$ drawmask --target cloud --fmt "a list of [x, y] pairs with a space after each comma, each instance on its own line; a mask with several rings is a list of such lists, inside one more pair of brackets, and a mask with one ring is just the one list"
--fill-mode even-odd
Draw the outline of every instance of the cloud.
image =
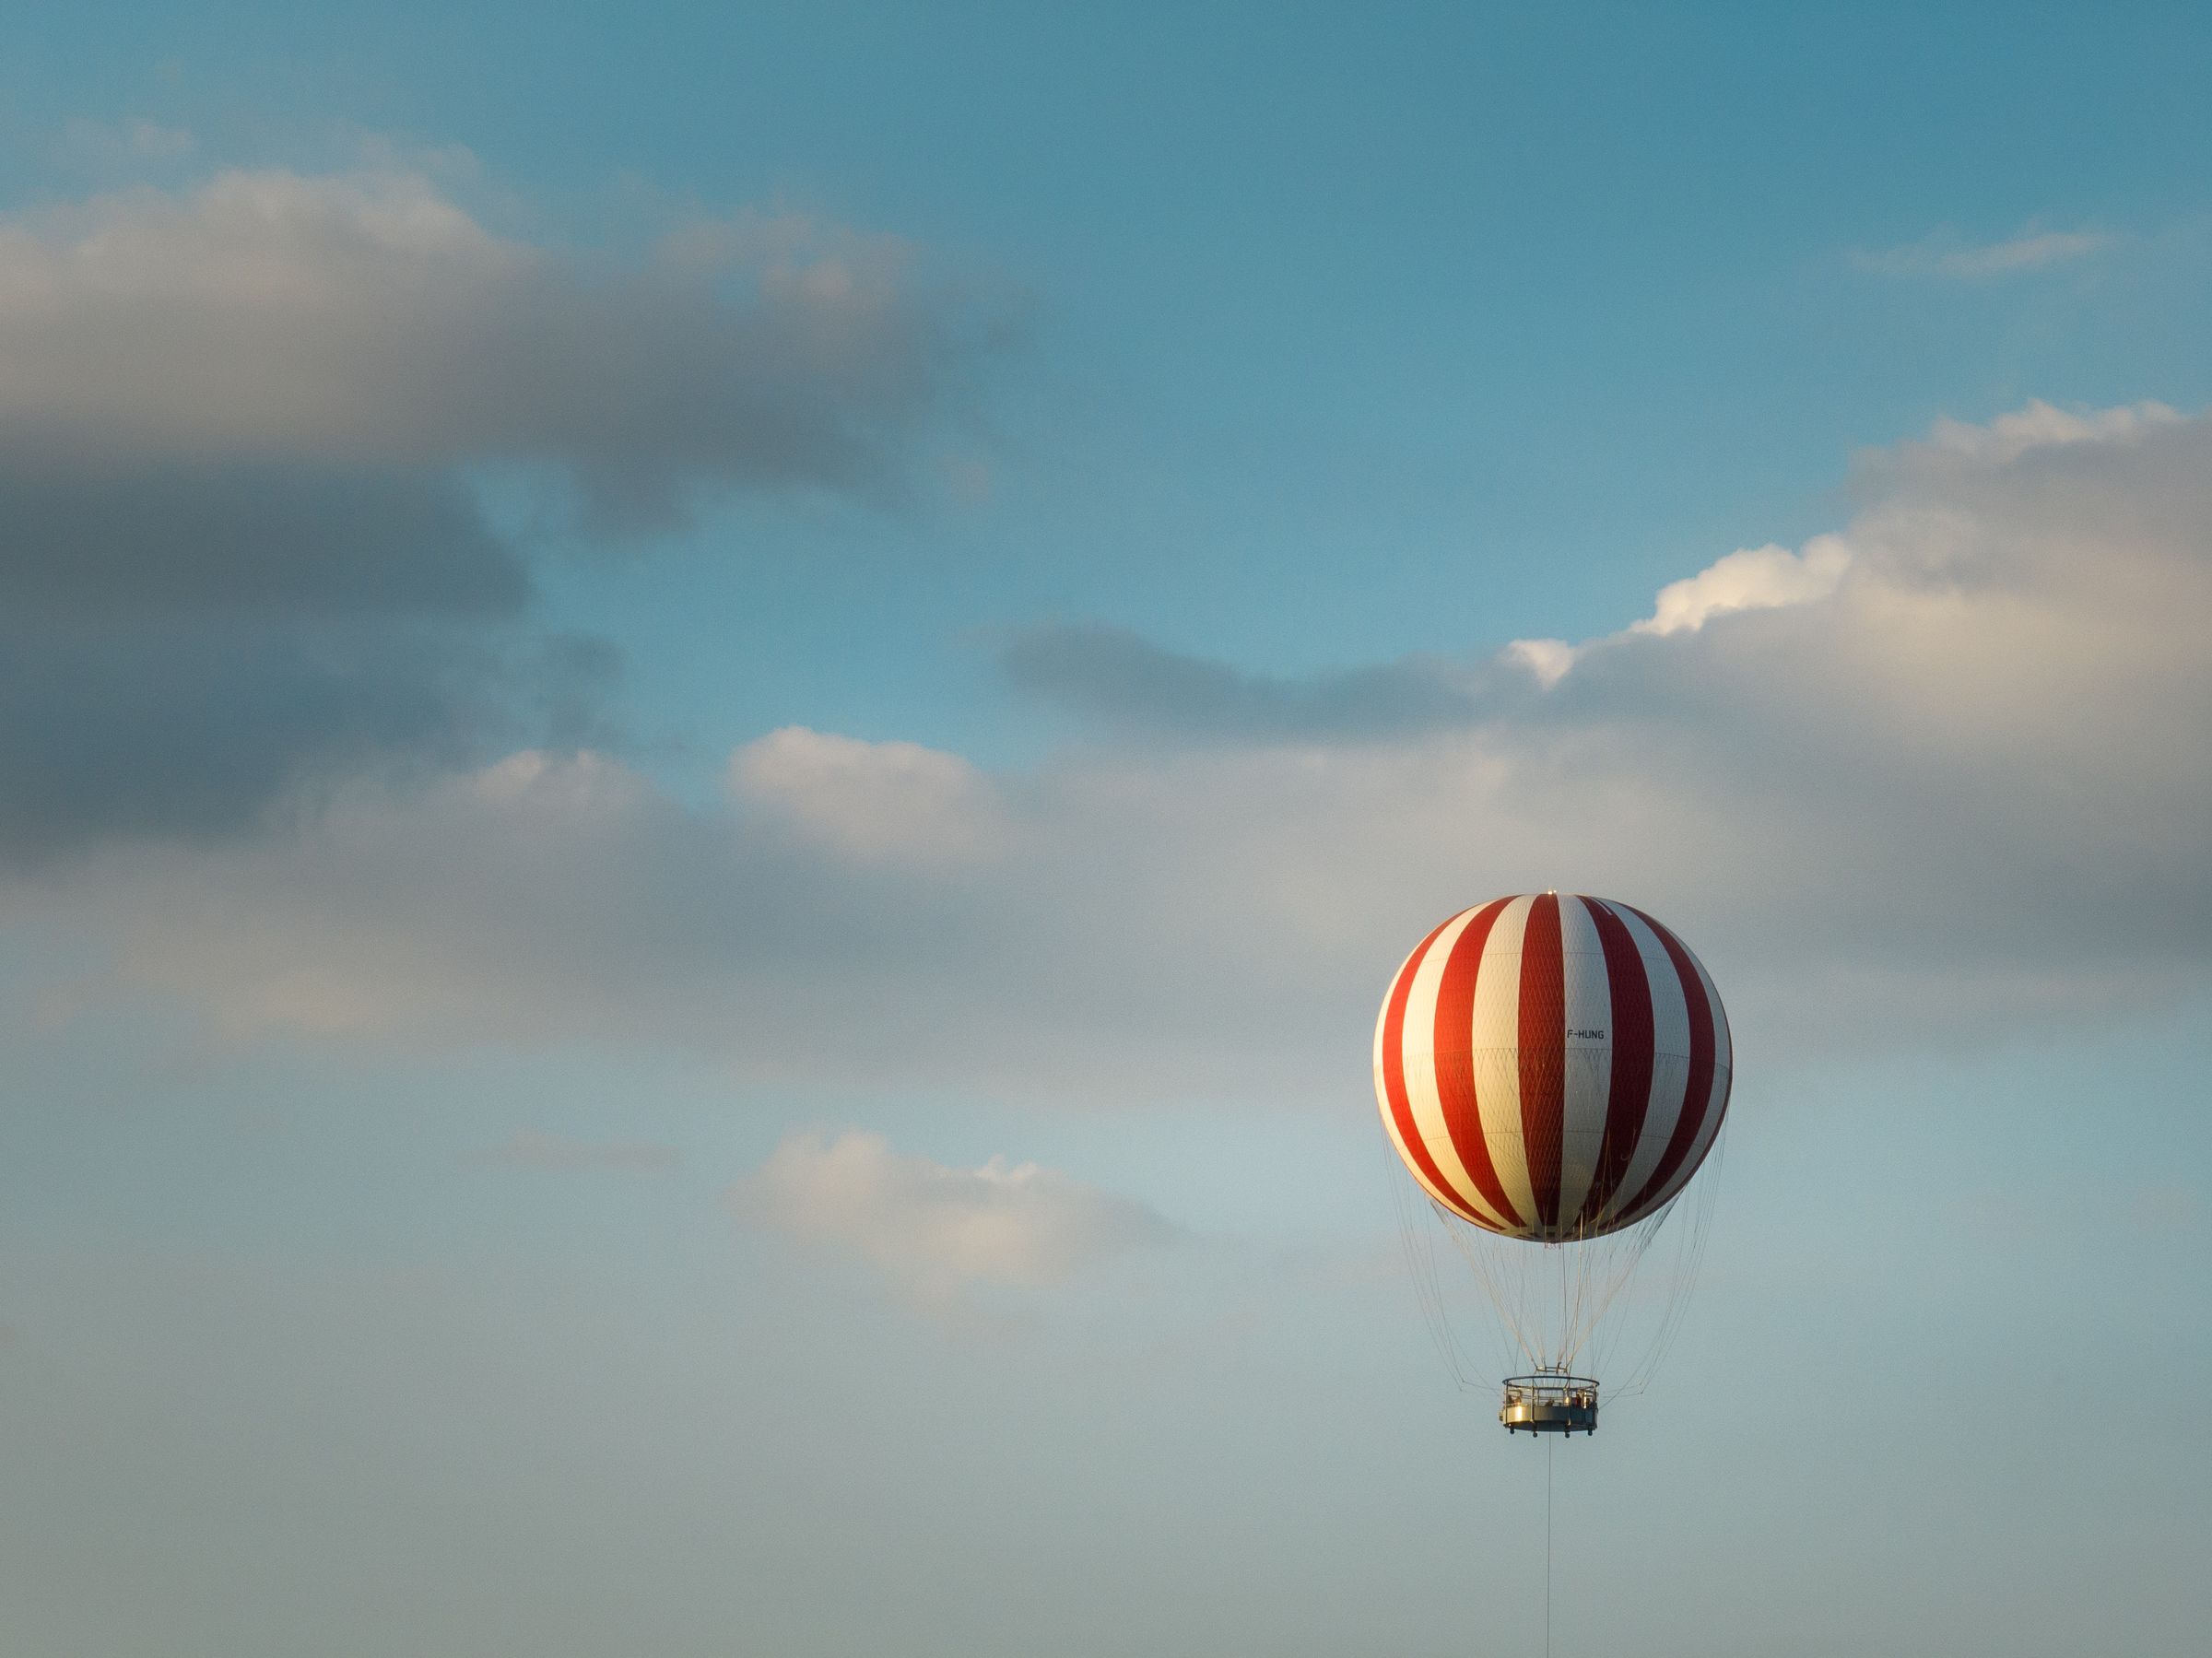
[[241, 832], [323, 789], [371, 775], [392, 782], [472, 764], [479, 756], [530, 735], [586, 738], [597, 730], [595, 710], [613, 664], [607, 648], [590, 640], [481, 638], [446, 629], [382, 623], [289, 628], [224, 618], [179, 624], [159, 618], [94, 626], [14, 615], [0, 622], [0, 858], [34, 864], [116, 838], [195, 841]]
[[54, 211], [0, 219], [0, 452], [85, 466], [269, 460], [401, 470], [465, 462], [540, 462], [568, 475], [600, 522], [662, 521], [705, 486], [889, 487], [913, 429], [939, 412], [994, 323], [918, 283], [914, 250], [900, 241], [790, 215], [752, 215], [686, 225], [641, 260], [600, 262], [496, 234], [422, 172], [395, 168], [328, 175], [231, 169], [182, 194], [135, 188]]
[[[1747, 1054], [1813, 1044], [1883, 1048], [2111, 1017], [2200, 986], [2212, 957], [2212, 773], [2200, 760], [2212, 687], [2200, 618], [2212, 611], [2212, 424], [2151, 409], [2068, 414], [2034, 406], [1981, 429], [1948, 426], [1863, 462], [1851, 521], [1803, 547], [1731, 553], [1614, 633], [1578, 644], [1548, 688], [1504, 657], [1290, 681], [1174, 657], [1118, 634], [1081, 639], [1092, 723], [1034, 770], [994, 775], [953, 755], [792, 730], [739, 751], [725, 800], [686, 803], [609, 755], [529, 754], [400, 796], [370, 782], [337, 792], [310, 834], [263, 833], [219, 848], [116, 848], [36, 896], [111, 941], [113, 984], [182, 998], [239, 1039], [275, 1029], [423, 1041], [639, 1041], [712, 1053], [739, 1076], [815, 1088], [959, 1090], [1053, 1101], [1357, 1099], [1373, 999], [1412, 939], [1451, 910], [1496, 892], [1554, 886], [1630, 898], [1681, 928], [1720, 979]], [[1374, 716], [1374, 685], [1407, 688], [1388, 720]]]
[[1940, 229], [1917, 242], [1886, 250], [1853, 253], [1852, 261], [1860, 269], [1882, 276], [1910, 277], [1932, 276], [1964, 281], [1983, 280], [2024, 273], [2078, 259], [2109, 247], [2114, 239], [2106, 232], [2088, 230], [2058, 231], [2030, 226], [2014, 237], [1993, 243], [1970, 243], [1950, 229]]
[[488, 1166], [525, 1172], [559, 1172], [576, 1170], [663, 1172], [680, 1165], [684, 1154], [673, 1147], [639, 1142], [588, 1142], [522, 1127], [501, 1145], [479, 1154], [475, 1160]]
[[1006, 818], [988, 780], [961, 757], [905, 742], [871, 743], [800, 727], [785, 727], [747, 745], [732, 756], [727, 773], [733, 797], [770, 821], [835, 853], [870, 862], [908, 862], [925, 865], [964, 863], [991, 850], [1006, 830]]
[[[1838, 536], [1817, 536], [1798, 554], [1774, 545], [1732, 552], [1694, 576], [1670, 583], [1658, 593], [1653, 616], [1631, 624], [1628, 632], [1659, 637], [1699, 630], [1713, 617], [1741, 611], [1780, 608], [1826, 598], [1836, 590], [1851, 562], [1851, 548]], [[1546, 689], [1555, 686], [1571, 671], [1585, 648], [1557, 640], [1514, 640], [1505, 648], [1504, 658], [1524, 667]]]
[[488, 526], [473, 495], [451, 475], [369, 472], [262, 462], [209, 468], [165, 465], [112, 475], [44, 467], [0, 471], [0, 606], [15, 617], [36, 612], [41, 621], [213, 615], [310, 617], [441, 614], [494, 618], [518, 615], [530, 596], [530, 580], [521, 555]]
[[1122, 1254], [1172, 1241], [1176, 1230], [1152, 1210], [1037, 1165], [996, 1157], [970, 1170], [897, 1152], [880, 1135], [848, 1129], [830, 1141], [811, 1133], [789, 1136], [761, 1168], [729, 1190], [725, 1202], [739, 1218], [802, 1241], [859, 1259], [924, 1303], [938, 1303], [974, 1285], [1049, 1289]]
[[1926, 474], [1971, 468], [2006, 467], [2031, 451], [2075, 445], [2119, 446], [2148, 436], [2159, 429], [2184, 424], [2184, 417], [2168, 406], [2154, 401], [2088, 411], [2065, 411], [2041, 400], [2033, 400], [2024, 407], [1981, 425], [1946, 418], [1937, 421], [1925, 443], [1904, 446], [1887, 460], [1890, 469]]
[[1501, 660], [1523, 668], [1545, 688], [1554, 686], [1571, 670], [1578, 653], [1576, 647], [1565, 641], [1544, 638], [1514, 640], [1509, 642], [1501, 653]]
[[1126, 629], [1092, 625], [1051, 624], [1017, 630], [1001, 646], [998, 662], [1011, 685], [1026, 696], [1125, 733], [1165, 732], [1186, 737], [1257, 741], [1291, 735], [1371, 738], [1464, 722], [1477, 708], [1481, 672], [1425, 658], [1301, 680], [1248, 674], [1230, 666], [1171, 652]]
[[[1508, 711], [1521, 682], [1518, 675], [1497, 671], [1507, 665], [1548, 689], [1565, 676], [1588, 647], [1556, 639], [1512, 640], [1490, 663], [1423, 657], [1299, 678], [1256, 675], [1168, 650], [1124, 629], [1053, 623], [1018, 630], [1000, 647], [999, 663], [1010, 684], [1022, 694], [1124, 735], [1151, 734], [1183, 740], [1374, 742], [1473, 725]], [[1848, 544], [1832, 535], [1815, 538], [1798, 554], [1773, 545], [1735, 552], [1659, 592], [1653, 616], [1630, 625], [1629, 633], [1660, 636], [1696, 630], [1716, 615], [1803, 604], [1832, 594], [1851, 559]], [[1967, 441], [1945, 423], [1934, 442], [1951, 447]], [[2043, 411], [2062, 420], [2074, 418], [2036, 404], [2027, 415]]]
[[1631, 631], [1661, 636], [1699, 629], [1714, 615], [1799, 605], [1824, 598], [1834, 592], [1850, 562], [1850, 549], [1839, 537], [1818, 537], [1796, 555], [1774, 545], [1731, 553], [1695, 576], [1668, 584], [1659, 592], [1653, 616], [1631, 625]]
[[[604, 642], [548, 638], [533, 621], [532, 547], [486, 512], [481, 482], [490, 469], [573, 500], [587, 548], [677, 520], [700, 500], [734, 489], [831, 489], [877, 498], [898, 491], [922, 433], [960, 402], [970, 371], [999, 341], [998, 322], [922, 278], [916, 250], [897, 239], [784, 213], [691, 219], [637, 258], [589, 254], [498, 233], [448, 188], [466, 169], [383, 147], [346, 173], [229, 170], [175, 192], [139, 186], [39, 212], [0, 215], [0, 862], [49, 859], [119, 838], [203, 840], [269, 821], [359, 776], [415, 779], [478, 766], [516, 747], [607, 740], [602, 704], [618, 664]], [[147, 160], [181, 155], [180, 135], [141, 123], [72, 133]]]

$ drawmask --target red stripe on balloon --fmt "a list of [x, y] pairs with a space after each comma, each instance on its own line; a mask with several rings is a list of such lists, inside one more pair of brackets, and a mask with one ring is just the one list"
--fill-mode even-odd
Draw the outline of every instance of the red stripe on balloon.
[[1665, 1192], [1695, 1140], [1712, 1099], [1716, 1054], [1714, 1008], [1704, 989], [1702, 978], [1685, 947], [1665, 927], [1634, 906], [1624, 906], [1639, 916], [1659, 939], [1680, 982], [1688, 1014], [1690, 1051], [1683, 1103], [1657, 1167], [1630, 1202], [1620, 1212], [1624, 1225]]
[[1454, 1150], [1480, 1194], [1512, 1228], [1527, 1224], [1506, 1197], [1482, 1129], [1472, 1048], [1472, 1009], [1486, 940], [1511, 899], [1499, 899], [1487, 905], [1473, 917], [1453, 946], [1440, 983], [1431, 1046], [1443, 1119]]
[[1597, 932], [1604, 958], [1611, 1006], [1611, 1065], [1605, 1127], [1593, 1180], [1573, 1229], [1580, 1234], [1597, 1222], [1623, 1180], [1641, 1137], [1651, 1092], [1655, 1030], [1652, 994], [1641, 957], [1628, 928], [1605, 900], [1582, 899]]
[[1557, 895], [1547, 893], [1535, 898], [1528, 914], [1522, 949], [1519, 991], [1519, 1068], [1522, 1130], [1533, 1196], [1541, 1227], [1547, 1236], [1557, 1235], [1564, 1119], [1565, 994], [1562, 932]]
[[1386, 1005], [1381, 1046], [1382, 1078], [1389, 1110], [1406, 1157], [1433, 1195], [1467, 1221], [1489, 1230], [1493, 1225], [1458, 1196], [1433, 1160], [1414, 1121], [1405, 1074], [1404, 1052], [1405, 1014], [1413, 982], [1430, 947], [1456, 916], [1438, 924], [1408, 958], [1394, 982]]

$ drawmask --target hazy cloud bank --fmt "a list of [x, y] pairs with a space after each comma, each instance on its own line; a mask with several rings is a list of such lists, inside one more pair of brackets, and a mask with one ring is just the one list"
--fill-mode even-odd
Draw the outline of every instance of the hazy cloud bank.
[[[957, 756], [793, 728], [738, 752], [721, 804], [691, 808], [611, 757], [522, 754], [404, 801], [364, 784], [299, 832], [198, 853], [153, 849], [109, 856], [65, 901], [112, 929], [119, 981], [178, 994], [241, 1035], [271, 1029], [461, 1041], [655, 1041], [722, 1054], [740, 1074], [871, 1087], [982, 1088], [1039, 1099], [1338, 1098], [1361, 1087], [1371, 1005], [1406, 947], [1441, 914], [1493, 892], [1554, 885], [1632, 898], [1680, 927], [1721, 980], [1745, 1049], [1959, 1040], [2003, 1028], [2100, 1019], [2202, 982], [2212, 929], [2212, 786], [2200, 739], [2212, 725], [2212, 428], [2154, 406], [2077, 416], [2037, 406], [1983, 428], [1952, 425], [1864, 462], [1853, 520], [1803, 548], [1736, 552], [1660, 594], [1649, 617], [1603, 639], [1557, 646], [1546, 675], [1519, 653], [1290, 683], [1172, 659], [1125, 635], [1037, 634], [1016, 674], [1100, 723], [1035, 773], [988, 774]], [[1378, 684], [1411, 689], [1378, 718]]]

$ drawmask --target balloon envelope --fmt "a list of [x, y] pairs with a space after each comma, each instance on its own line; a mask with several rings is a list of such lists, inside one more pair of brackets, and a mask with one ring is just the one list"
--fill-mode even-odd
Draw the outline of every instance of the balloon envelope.
[[1546, 1244], [1599, 1238], [1658, 1213], [1693, 1177], [1719, 1131], [1727, 1107], [1733, 1060], [1726, 1017], [1709, 974], [1675, 934], [1641, 911], [1614, 900], [1548, 892], [1500, 898], [1448, 918], [1414, 949], [1394, 980], [1378, 1020], [1373, 1056], [1378, 1103], [1393, 1145], [1413, 1176], [1437, 1203], [1484, 1231]]

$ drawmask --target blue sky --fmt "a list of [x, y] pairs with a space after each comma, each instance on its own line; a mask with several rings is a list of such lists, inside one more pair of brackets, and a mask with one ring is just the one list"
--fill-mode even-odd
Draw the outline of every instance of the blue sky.
[[[1255, 667], [1294, 670], [1617, 626], [1624, 604], [1733, 545], [1798, 540], [1828, 525], [1853, 451], [2026, 401], [2203, 403], [2205, 224], [2192, 162], [2206, 142], [2194, 8], [1874, 8], [1778, 16], [1770, 8], [1385, 8], [1376, 15], [1252, 8], [806, 7], [660, 13], [650, 29], [583, 12], [369, 8], [344, 19], [243, 7], [131, 11], [125, 55], [56, 20], [10, 54], [16, 191], [32, 201], [84, 190], [49, 159], [70, 120], [155, 119], [200, 139], [180, 165], [344, 158], [347, 128], [470, 149], [542, 236], [594, 242], [655, 228], [640, 194], [724, 208], [776, 199], [915, 239], [948, 271], [1011, 295], [1031, 336], [993, 384], [994, 509], [833, 516], [768, 502], [701, 530], [706, 560], [623, 570], [569, 597], [577, 615], [621, 615], [635, 692], [663, 725], [694, 725], [706, 700], [734, 708], [716, 742], [786, 718], [946, 741], [1004, 721], [986, 675], [961, 672], [974, 628], [1048, 615], [1102, 617]], [[2130, 245], [2001, 282], [1876, 277], [1852, 258], [1944, 233], [1993, 245], [2038, 225], [2107, 234]]]
[[0, 62], [0, 1596], [23, 1654], [1169, 1653], [1513, 1652], [1540, 1640], [1539, 1462], [1437, 1362], [1403, 1265], [1367, 1076], [1374, 999], [1436, 918], [1496, 893], [1557, 885], [1648, 905], [1697, 946], [1730, 1005], [1740, 1070], [1705, 1280], [1668, 1367], [1591, 1442], [1559, 1449], [1560, 1652], [2183, 1654], [2206, 1627], [2206, 1132], [2212, 392], [2203, 7], [749, 6], [662, 10], [203, 6], [41, 13]]

